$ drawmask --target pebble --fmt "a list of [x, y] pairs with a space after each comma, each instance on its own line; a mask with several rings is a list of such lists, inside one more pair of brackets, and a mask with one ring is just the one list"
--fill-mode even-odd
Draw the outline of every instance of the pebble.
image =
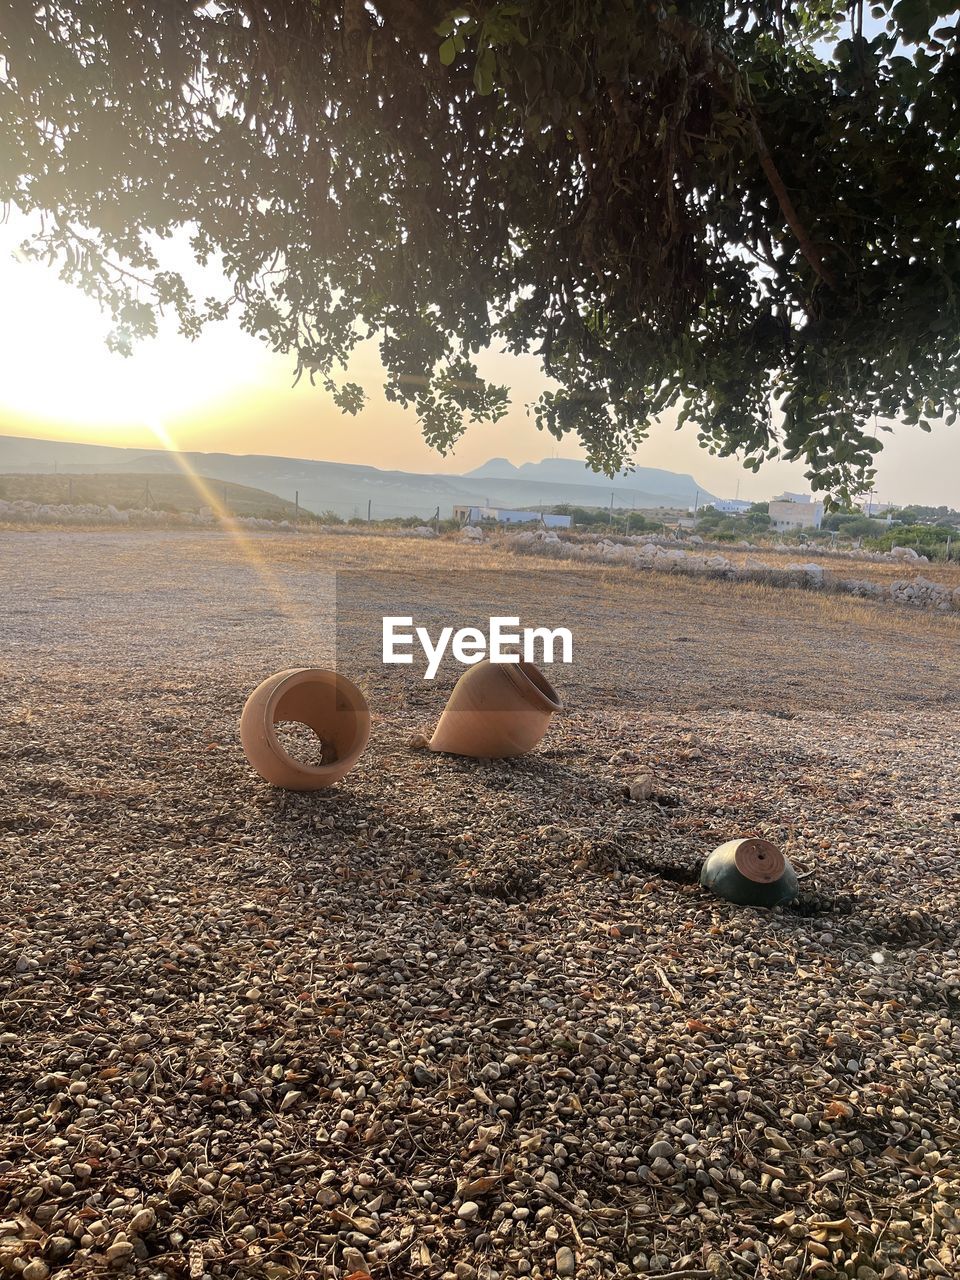
[[564, 1246], [557, 1250], [556, 1257], [556, 1270], [558, 1275], [563, 1276], [573, 1276], [576, 1272], [576, 1256], [571, 1248]]
[[652, 776], [648, 774], [643, 774], [636, 777], [628, 784], [626, 789], [629, 799], [633, 801], [647, 801], [653, 797], [655, 789], [655, 782]]
[[470, 1221], [477, 1217], [479, 1210], [479, 1206], [476, 1202], [467, 1200], [459, 1208], [457, 1212], [458, 1218], [465, 1221]]
[[120, 1264], [127, 1261], [134, 1254], [134, 1245], [127, 1241], [116, 1241], [106, 1248], [105, 1255], [108, 1261], [112, 1264]]
[[152, 1230], [156, 1224], [156, 1213], [151, 1207], [147, 1206], [138, 1211], [131, 1219], [129, 1225], [130, 1230], [133, 1234], [142, 1235]]

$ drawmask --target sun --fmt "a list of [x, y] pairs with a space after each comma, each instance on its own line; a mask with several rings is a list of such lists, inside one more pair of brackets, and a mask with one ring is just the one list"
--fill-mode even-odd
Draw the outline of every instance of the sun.
[[130, 358], [108, 351], [105, 340], [111, 322], [96, 301], [62, 280], [44, 263], [18, 260], [13, 253], [22, 236], [8, 226], [0, 228], [0, 372], [0, 421], [39, 433], [46, 427], [98, 443], [156, 444], [151, 422], [174, 424], [202, 413], [204, 407], [234, 401], [259, 389], [267, 379], [270, 354], [256, 339], [227, 323], [212, 326], [193, 342], [176, 333], [174, 325], [164, 325], [158, 338], [141, 341]]

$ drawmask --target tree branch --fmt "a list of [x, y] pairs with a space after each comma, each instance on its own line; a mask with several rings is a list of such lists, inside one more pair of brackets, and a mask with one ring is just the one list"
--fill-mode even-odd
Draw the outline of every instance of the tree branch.
[[824, 262], [799, 216], [762, 134], [751, 104], [748, 90], [740, 98], [733, 86], [742, 81], [740, 68], [727, 54], [715, 47], [710, 33], [696, 24], [680, 17], [673, 15], [660, 21], [661, 28], [688, 52], [698, 46], [707, 65], [717, 68], [721, 66], [734, 76], [734, 85], [728, 85], [720, 75], [711, 76], [711, 83], [741, 112], [745, 111], [753, 143], [762, 168], [786, 221], [798, 242], [801, 251], [819, 278], [833, 290], [837, 289], [836, 278]]
[[749, 118], [751, 133], [760, 163], [786, 220], [796, 238], [802, 253], [820, 279], [836, 292], [837, 286], [836, 278], [824, 262], [800, 218], [781, 177], [754, 115], [750, 109]]

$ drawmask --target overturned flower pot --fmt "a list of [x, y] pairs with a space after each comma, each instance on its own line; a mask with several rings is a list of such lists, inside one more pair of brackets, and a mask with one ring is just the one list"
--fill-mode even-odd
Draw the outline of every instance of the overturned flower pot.
[[715, 849], [705, 860], [700, 873], [700, 884], [734, 904], [771, 907], [787, 902], [798, 893], [798, 878], [790, 862], [775, 845], [761, 838], [754, 837], [729, 841]]
[[486, 759], [514, 757], [530, 750], [543, 738], [553, 714], [563, 709], [559, 697], [545, 677], [530, 663], [495, 663], [485, 660], [470, 667], [457, 682], [428, 745], [433, 751]]
[[[244, 752], [251, 766], [269, 783], [285, 789], [303, 791], [323, 789], [337, 783], [357, 761], [367, 742], [370, 729], [370, 714], [362, 693], [351, 681], [329, 669], [293, 669], [276, 673], [261, 683], [248, 698], [241, 715], [240, 734]], [[284, 722], [297, 722], [312, 729], [322, 744], [319, 765], [299, 760], [285, 750], [278, 737], [276, 726]]]

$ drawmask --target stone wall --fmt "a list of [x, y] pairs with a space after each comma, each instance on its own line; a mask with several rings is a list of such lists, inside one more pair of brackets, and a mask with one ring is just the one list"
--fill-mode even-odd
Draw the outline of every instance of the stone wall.
[[[634, 568], [694, 574], [717, 574], [736, 581], [757, 581], [822, 590], [948, 612], [960, 609], [960, 586], [954, 590], [919, 576], [886, 584], [863, 579], [846, 579], [829, 573], [817, 562], [791, 562], [784, 566], [772, 566], [755, 557], [748, 557], [742, 565], [735, 564], [722, 554], [665, 545], [659, 540], [635, 539], [619, 542], [604, 538], [591, 543], [566, 541], [551, 531], [526, 531], [507, 537], [510, 550], [520, 554], [544, 555], [559, 559], [598, 563], [623, 564]], [[907, 559], [921, 559], [914, 554]]]

